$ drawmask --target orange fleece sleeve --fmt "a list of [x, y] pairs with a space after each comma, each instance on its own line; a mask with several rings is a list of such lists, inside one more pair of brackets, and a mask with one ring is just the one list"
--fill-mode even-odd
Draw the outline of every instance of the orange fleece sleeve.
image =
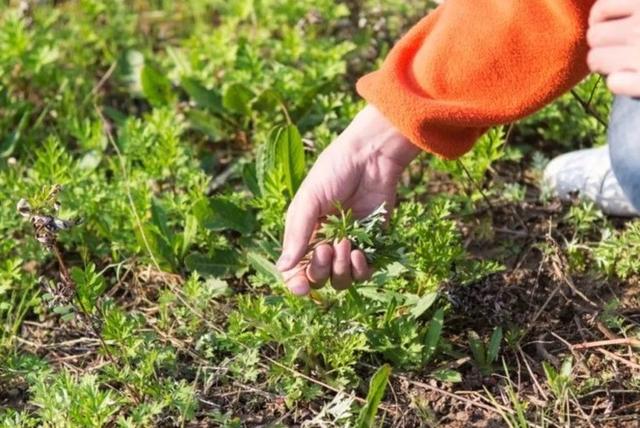
[[588, 74], [586, 34], [588, 15], [594, 0], [446, 0], [446, 2], [424, 18], [403, 37], [391, 51], [380, 69], [358, 80], [357, 90], [367, 101], [374, 105], [411, 141], [423, 149], [450, 159], [457, 158], [472, 148], [473, 144], [489, 127], [514, 121], [536, 111], [576, 84]]

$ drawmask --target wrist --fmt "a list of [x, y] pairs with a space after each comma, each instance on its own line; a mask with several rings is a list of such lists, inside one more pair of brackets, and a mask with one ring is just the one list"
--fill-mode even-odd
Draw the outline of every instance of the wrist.
[[346, 132], [350, 135], [354, 150], [362, 156], [366, 158], [375, 157], [381, 157], [387, 159], [403, 170], [423, 151], [397, 130], [392, 124], [377, 108], [372, 105], [367, 105], [356, 117]]

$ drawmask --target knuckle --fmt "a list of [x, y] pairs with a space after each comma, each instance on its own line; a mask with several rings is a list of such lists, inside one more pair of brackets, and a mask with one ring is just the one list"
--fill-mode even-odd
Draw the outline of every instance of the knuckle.
[[602, 7], [603, 1], [599, 1], [595, 3], [595, 4], [592, 8], [589, 15], [589, 19], [591, 23], [599, 21], [600, 17], [602, 14]]
[[592, 27], [588, 30], [587, 35], [587, 42], [590, 47], [593, 47], [598, 45], [601, 41], [600, 36], [596, 27]]

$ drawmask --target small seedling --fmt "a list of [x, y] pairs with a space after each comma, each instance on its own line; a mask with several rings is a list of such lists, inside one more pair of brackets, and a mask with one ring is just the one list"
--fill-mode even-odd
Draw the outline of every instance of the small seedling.
[[493, 364], [497, 359], [500, 348], [500, 344], [503, 336], [501, 327], [496, 327], [493, 332], [491, 337], [489, 343], [485, 345], [476, 332], [472, 331], [468, 332], [468, 337], [470, 348], [472, 352], [474, 360], [480, 371], [485, 376], [490, 375], [493, 369]]

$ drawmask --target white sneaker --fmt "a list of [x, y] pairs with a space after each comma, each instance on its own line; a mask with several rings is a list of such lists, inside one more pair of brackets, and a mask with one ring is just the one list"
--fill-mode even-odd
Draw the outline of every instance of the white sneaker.
[[561, 155], [553, 160], [545, 167], [543, 182], [554, 194], [563, 200], [571, 200], [577, 195], [582, 198], [592, 201], [601, 209], [603, 213], [618, 216], [636, 216], [640, 214], [632, 205], [621, 188], [613, 172], [611, 165], [608, 146], [575, 151]]

